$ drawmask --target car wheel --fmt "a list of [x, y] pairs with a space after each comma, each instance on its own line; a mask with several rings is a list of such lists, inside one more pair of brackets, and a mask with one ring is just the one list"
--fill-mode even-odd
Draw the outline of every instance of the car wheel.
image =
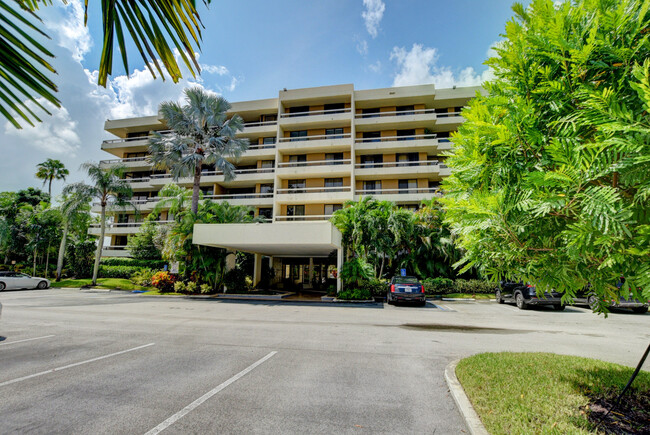
[[522, 294], [521, 293], [517, 293], [515, 299], [517, 308], [522, 309], [520, 310], [525, 310], [528, 308], [528, 304], [526, 303]]
[[6, 288], [6, 284], [4, 282], [0, 282], [0, 291], [5, 290]]
[[633, 310], [632, 311], [637, 314], [644, 314], [648, 312], [648, 307], [635, 307], [631, 309]]
[[553, 305], [554, 310], [558, 311], [562, 311], [564, 310], [566, 306], [564, 304], [561, 304], [557, 305]]
[[38, 289], [46, 289], [47, 287], [47, 282], [45, 281], [40, 281], [37, 286]]
[[419, 306], [423, 307], [426, 306], [426, 299], [425, 299], [419, 303]]
[[595, 296], [594, 295], [590, 295], [592, 296], [589, 296], [587, 302], [589, 306], [592, 310], [596, 308], [597, 306], [597, 300]]
[[503, 298], [502, 297], [501, 292], [500, 290], [496, 290], [495, 295], [496, 302], [499, 304], [503, 304], [504, 302]]

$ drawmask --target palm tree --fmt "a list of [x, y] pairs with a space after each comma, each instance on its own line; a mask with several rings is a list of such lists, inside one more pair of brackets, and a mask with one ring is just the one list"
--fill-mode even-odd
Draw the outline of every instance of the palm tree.
[[159, 199], [147, 219], [156, 219], [162, 210], [167, 210], [168, 214], [168, 220], [174, 219], [179, 220], [182, 212], [187, 209], [187, 207], [191, 201], [191, 196], [192, 192], [174, 183], [167, 183], [158, 193]]
[[193, 175], [192, 213], [197, 213], [200, 190], [201, 169], [203, 165], [212, 165], [223, 173], [226, 181], [232, 180], [235, 176], [235, 167], [227, 158], [237, 158], [248, 148], [249, 142], [247, 138], [235, 138], [236, 133], [243, 130], [243, 120], [238, 114], [228, 118], [227, 111], [232, 107], [224, 98], [197, 87], [185, 89], [186, 105], [182, 106], [176, 102], [170, 101], [161, 103], [159, 110], [163, 120], [174, 133], [165, 135], [155, 132], [149, 146], [152, 162], [157, 169], [169, 169], [175, 182], [182, 177]]
[[60, 207], [63, 223], [63, 232], [58, 254], [56, 277], [57, 282], [61, 280], [61, 276], [68, 234], [70, 226], [81, 214], [86, 213], [90, 210], [89, 202], [92, 200], [92, 187], [79, 183], [66, 186], [63, 191], [64, 198]]
[[[103, 44], [99, 64], [98, 84], [105, 87], [108, 75], [112, 73], [114, 46], [118, 46], [125, 71], [129, 73], [127, 50], [128, 42], [137, 48], [144, 63], [155, 78], [154, 68], [164, 78], [165, 70], [176, 83], [182, 76], [177, 59], [181, 59], [192, 75], [200, 71], [195, 52], [200, 50], [202, 24], [193, 0], [167, 0], [163, 2], [155, 0], [103, 0], [102, 5]], [[43, 101], [60, 108], [60, 102], [54, 95], [57, 91], [57, 85], [47, 76], [57, 73], [47, 60], [55, 56], [38, 39], [51, 39], [41, 30], [42, 24], [36, 13], [40, 6], [49, 6], [53, 2], [41, 0], [19, 0], [12, 2], [0, 0], [0, 20], [7, 28], [0, 32], [0, 63], [3, 67], [4, 78], [9, 86], [2, 86], [0, 90], [0, 112], [15, 128], [22, 128], [16, 118], [21, 119], [33, 126], [33, 121], [41, 122], [30, 106], [34, 106], [50, 115]], [[87, 18], [89, 1], [85, 1], [85, 10]], [[212, 0], [202, 0], [205, 5], [209, 4]]]
[[36, 175], [36, 177], [43, 180], [43, 186], [49, 182], [48, 187], [48, 193], [51, 199], [51, 188], [53, 179], [60, 180], [65, 180], [69, 174], [69, 170], [67, 170], [62, 162], [58, 160], [51, 159], [47, 159], [46, 161], [37, 165], [38, 169]]
[[103, 247], [105, 233], [106, 213], [106, 207], [109, 203], [113, 206], [118, 207], [124, 207], [130, 204], [128, 201], [132, 196], [133, 192], [127, 181], [122, 178], [124, 171], [124, 166], [114, 166], [107, 169], [101, 168], [99, 163], [88, 162], [81, 165], [81, 169], [87, 171], [89, 178], [93, 181], [93, 185], [86, 185], [83, 183], [76, 183], [67, 187], [70, 191], [75, 190], [84, 191], [92, 198], [98, 199], [101, 207], [100, 224], [100, 236], [98, 242], [92, 280], [92, 285], [96, 285], [100, 260]]

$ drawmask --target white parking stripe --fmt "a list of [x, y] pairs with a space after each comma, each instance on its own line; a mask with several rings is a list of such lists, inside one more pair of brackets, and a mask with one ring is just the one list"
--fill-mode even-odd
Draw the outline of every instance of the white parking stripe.
[[54, 337], [56, 335], [49, 335], [45, 336], [39, 337], [14, 341], [6, 343], [0, 343], [0, 346], [4, 346], [14, 344], [19, 343], [36, 340]]
[[97, 361], [130, 352], [148, 347], [153, 345], [156, 343], [150, 343], [148, 344], [125, 350], [106, 355], [83, 361], [52, 369], [34, 374], [18, 378], [0, 383], [0, 387], [8, 385], [26, 380], [48, 374], [85, 364]]
[[434, 304], [435, 306], [443, 311], [455, 312], [457, 310], [448, 307], [448, 306], [441, 304]]
[[154, 435], [159, 433], [167, 428], [222, 390], [244, 376], [263, 363], [275, 355], [278, 351], [272, 351], [267, 355], [213, 389], [196, 400], [149, 431], [144, 435]]

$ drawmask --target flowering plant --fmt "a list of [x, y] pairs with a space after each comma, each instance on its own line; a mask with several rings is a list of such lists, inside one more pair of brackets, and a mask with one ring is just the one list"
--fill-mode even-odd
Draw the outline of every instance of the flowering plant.
[[151, 282], [153, 286], [163, 292], [168, 292], [172, 291], [175, 279], [173, 275], [166, 271], [162, 271], [154, 274], [151, 279]]

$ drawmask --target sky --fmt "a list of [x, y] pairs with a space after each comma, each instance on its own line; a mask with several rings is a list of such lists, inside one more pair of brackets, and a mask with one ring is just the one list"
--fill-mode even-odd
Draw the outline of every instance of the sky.
[[[56, 1], [39, 11], [45, 32], [52, 38], [47, 47], [57, 56], [52, 63], [58, 74], [53, 77], [59, 88], [58, 97], [62, 103], [62, 109], [52, 108], [52, 117], [42, 113], [42, 123], [17, 130], [0, 116], [0, 191], [43, 186], [35, 177], [36, 165], [50, 158], [61, 160], [71, 173], [66, 182], [84, 181], [84, 173], [78, 169], [83, 162], [115, 158], [100, 149], [101, 141], [112, 136], [103, 130], [105, 120], [155, 114], [160, 102], [181, 99], [183, 89], [191, 85], [198, 85], [222, 95], [231, 102], [278, 97], [278, 90], [351, 83], [356, 90], [433, 83], [438, 88], [479, 85], [492, 74], [484, 64], [512, 15], [511, 0], [275, 0], [215, 0], [207, 7], [197, 0], [198, 9], [205, 26], [199, 59], [203, 72], [197, 79], [186, 72], [178, 83], [156, 79], [145, 69], [137, 51], [129, 50], [130, 71], [124, 71], [117, 49], [112, 76], [106, 89], [97, 85], [97, 72], [102, 40], [100, 2], [90, 2], [88, 26], [83, 25], [82, 0]], [[53, 183], [53, 195], [59, 195], [64, 182]]]

